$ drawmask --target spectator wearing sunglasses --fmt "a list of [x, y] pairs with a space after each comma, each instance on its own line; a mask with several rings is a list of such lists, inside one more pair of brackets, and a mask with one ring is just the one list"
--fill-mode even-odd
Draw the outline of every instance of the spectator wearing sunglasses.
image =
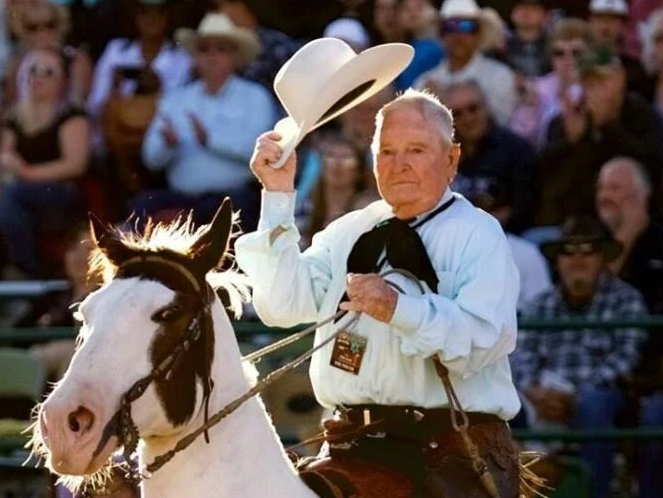
[[6, 84], [3, 102], [6, 106], [10, 106], [27, 95], [30, 77], [29, 72], [30, 64], [25, 61], [25, 56], [31, 49], [58, 48], [67, 56], [67, 71], [69, 75], [68, 88], [66, 94], [68, 101], [81, 106], [87, 97], [92, 83], [93, 67], [92, 60], [84, 49], [65, 45], [65, 40], [70, 28], [70, 19], [67, 9], [44, 0], [36, 0], [13, 10], [13, 30], [18, 42], [14, 53], [8, 64], [6, 75]]
[[646, 23], [641, 26], [640, 35], [643, 48], [642, 53], [642, 62], [649, 75], [653, 79], [655, 88], [652, 100], [659, 115], [663, 120], [663, 7], [652, 13]]
[[652, 98], [653, 88], [653, 83], [647, 76], [639, 60], [626, 54], [623, 45], [629, 11], [629, 7], [626, 0], [592, 0], [589, 7], [590, 13], [588, 21], [596, 42], [597, 46], [608, 49], [619, 55], [622, 65], [626, 72], [628, 89], [639, 94], [648, 100]]
[[197, 31], [187, 29], [177, 32], [178, 41], [192, 53], [200, 79], [164, 95], [159, 104], [156, 116], [149, 127], [142, 149], [143, 161], [150, 170], [165, 172], [168, 189], [149, 191], [139, 195], [132, 208], [141, 219], [164, 210], [193, 211], [194, 222], [209, 223], [225, 196], [230, 196], [241, 213], [243, 229], [253, 227], [257, 219], [260, 196], [259, 188], [253, 188], [252, 175], [246, 165], [251, 157], [255, 138], [275, 124], [276, 119], [273, 100], [268, 92], [258, 83], [244, 79], [234, 74], [237, 68], [251, 61], [261, 49], [258, 40], [253, 31], [235, 26], [224, 14], [208, 14], [202, 20]]
[[[582, 429], [603, 429], [613, 427], [626, 401], [619, 384], [630, 376], [638, 362], [646, 335], [642, 329], [623, 327], [600, 333], [577, 329], [554, 330], [519, 330], [516, 351], [511, 355], [512, 372], [516, 384], [523, 396], [523, 404], [529, 425], [539, 421]], [[585, 216], [568, 218], [563, 225], [560, 237], [542, 247], [543, 252], [553, 260], [560, 277], [558, 286], [547, 291], [526, 306], [523, 315], [530, 320], [555, 320], [577, 318], [599, 321], [613, 320], [622, 317], [640, 318], [648, 312], [643, 297], [636, 289], [611, 274], [606, 265], [620, 255], [622, 247], [596, 219]], [[610, 497], [614, 445], [610, 442], [591, 442], [581, 445], [581, 456], [590, 470], [593, 498]], [[642, 482], [641, 487], [651, 485], [660, 490], [660, 484]]]
[[481, 86], [492, 114], [498, 123], [505, 124], [510, 119], [516, 104], [515, 76], [512, 70], [506, 65], [481, 54], [481, 46], [489, 35], [490, 24], [484, 21], [484, 15], [474, 0], [446, 0], [441, 9], [442, 22], [441, 27], [443, 44], [447, 52], [447, 58], [437, 68], [425, 73], [416, 81], [415, 86], [419, 88], [428, 88], [435, 91], [450, 84], [470, 80], [476, 80]]
[[547, 132], [550, 122], [560, 113], [560, 96], [567, 95], [574, 99], [578, 98], [580, 86], [577, 61], [583, 52], [594, 42], [588, 24], [580, 19], [568, 18], [557, 23], [551, 35], [547, 49], [547, 53], [552, 69], [548, 75], [534, 80], [521, 79], [518, 87], [519, 101], [515, 112], [509, 125], [513, 131], [529, 140], [538, 148], [543, 147], [547, 140]]
[[511, 208], [508, 218], [503, 220], [504, 224], [509, 231], [518, 233], [531, 225], [538, 204], [537, 171], [538, 164], [535, 151], [529, 143], [492, 119], [483, 93], [479, 84], [473, 81], [452, 84], [442, 94], [442, 100], [452, 111], [455, 120], [456, 136], [461, 145], [463, 152], [458, 168], [459, 175], [453, 185], [458, 192], [465, 194], [475, 190], [477, 184], [488, 181], [499, 181], [504, 183], [508, 189], [508, 194], [512, 201]]
[[183, 50], [175, 46], [170, 39], [172, 32], [172, 0], [131, 0], [131, 17], [134, 24], [135, 38], [117, 38], [109, 42], [96, 66], [92, 88], [87, 103], [87, 108], [91, 115], [98, 117], [102, 114], [112, 92], [117, 91], [121, 96], [131, 95], [139, 91], [143, 93], [154, 93], [161, 90], [168, 91], [183, 85], [190, 80], [191, 61], [189, 55]]
[[42, 49], [29, 52], [25, 59], [29, 64], [29, 94], [20, 100], [4, 125], [0, 163], [6, 182], [0, 196], [0, 225], [11, 263], [24, 277], [35, 278], [41, 275], [35, 243], [36, 232], [56, 232], [64, 230], [81, 217], [81, 198], [75, 181], [84, 175], [89, 165], [90, 150], [89, 139], [90, 124], [85, 114], [74, 107], [63, 105], [62, 98], [67, 79], [65, 60], [59, 51]]

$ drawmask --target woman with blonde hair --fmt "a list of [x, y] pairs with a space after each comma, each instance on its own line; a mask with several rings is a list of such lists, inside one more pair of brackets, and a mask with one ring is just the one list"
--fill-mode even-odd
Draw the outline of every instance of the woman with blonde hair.
[[25, 62], [25, 55], [32, 49], [56, 48], [66, 55], [67, 71], [70, 75], [67, 96], [70, 101], [79, 105], [84, 103], [90, 90], [93, 72], [93, 62], [85, 50], [64, 44], [70, 28], [70, 20], [68, 10], [64, 7], [45, 0], [31, 0], [27, 2], [13, 2], [9, 17], [12, 32], [18, 41], [16, 48], [8, 64], [8, 69], [6, 74], [5, 107], [14, 103], [21, 97], [25, 96], [28, 90], [29, 64]]
[[26, 97], [22, 97], [3, 124], [0, 159], [0, 170], [6, 182], [0, 193], [0, 227], [12, 266], [27, 277], [39, 276], [39, 267], [35, 244], [35, 232], [58, 231], [71, 225], [80, 216], [81, 200], [77, 182], [87, 171], [90, 154], [90, 124], [84, 112], [68, 104], [64, 94], [67, 87], [67, 65], [62, 53], [50, 47], [30, 51], [25, 57], [28, 73], [28, 89]]

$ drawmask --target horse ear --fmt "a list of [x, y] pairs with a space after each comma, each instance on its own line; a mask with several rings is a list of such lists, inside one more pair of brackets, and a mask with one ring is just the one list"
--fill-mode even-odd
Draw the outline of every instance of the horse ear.
[[196, 263], [200, 265], [205, 271], [209, 271], [217, 266], [223, 257], [227, 249], [232, 229], [232, 218], [233, 214], [231, 198], [226, 197], [211, 222], [192, 246], [192, 251]]
[[119, 266], [132, 255], [131, 250], [124, 245], [107, 226], [92, 213], [89, 213], [88, 216], [91, 236], [94, 243], [106, 256], [115, 266]]

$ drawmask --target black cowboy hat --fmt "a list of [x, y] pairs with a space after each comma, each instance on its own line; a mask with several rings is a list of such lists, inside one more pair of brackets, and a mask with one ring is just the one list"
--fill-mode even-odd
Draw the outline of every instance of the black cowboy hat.
[[565, 246], [572, 245], [590, 244], [596, 247], [598, 245], [604, 254], [606, 262], [612, 261], [620, 255], [623, 249], [622, 244], [614, 239], [604, 225], [597, 218], [590, 216], [572, 216], [565, 221], [561, 228], [561, 236], [556, 240], [543, 244], [541, 247], [542, 252], [548, 257], [552, 259], [565, 252]]

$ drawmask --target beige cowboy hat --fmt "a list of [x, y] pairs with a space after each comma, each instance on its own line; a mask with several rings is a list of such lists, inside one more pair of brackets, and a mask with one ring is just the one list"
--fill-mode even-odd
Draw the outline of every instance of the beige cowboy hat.
[[274, 130], [281, 135], [280, 145], [283, 150], [281, 158], [273, 167], [280, 167], [306, 134], [330, 121], [374, 95], [393, 81], [411, 63], [414, 53], [412, 46], [401, 43], [391, 43], [375, 46], [358, 54], [344, 41], [334, 38], [320, 38], [310, 42], [297, 51], [280, 69], [274, 80], [274, 91], [289, 115], [277, 123]]
[[188, 28], [182, 28], [176, 31], [175, 36], [177, 43], [190, 52], [195, 50], [196, 43], [199, 38], [210, 37], [222, 38], [230, 40], [237, 44], [243, 64], [250, 62], [257, 56], [261, 49], [259, 40], [253, 31], [248, 29], [236, 26], [227, 15], [217, 13], [209, 13], [202, 19], [196, 31]]

